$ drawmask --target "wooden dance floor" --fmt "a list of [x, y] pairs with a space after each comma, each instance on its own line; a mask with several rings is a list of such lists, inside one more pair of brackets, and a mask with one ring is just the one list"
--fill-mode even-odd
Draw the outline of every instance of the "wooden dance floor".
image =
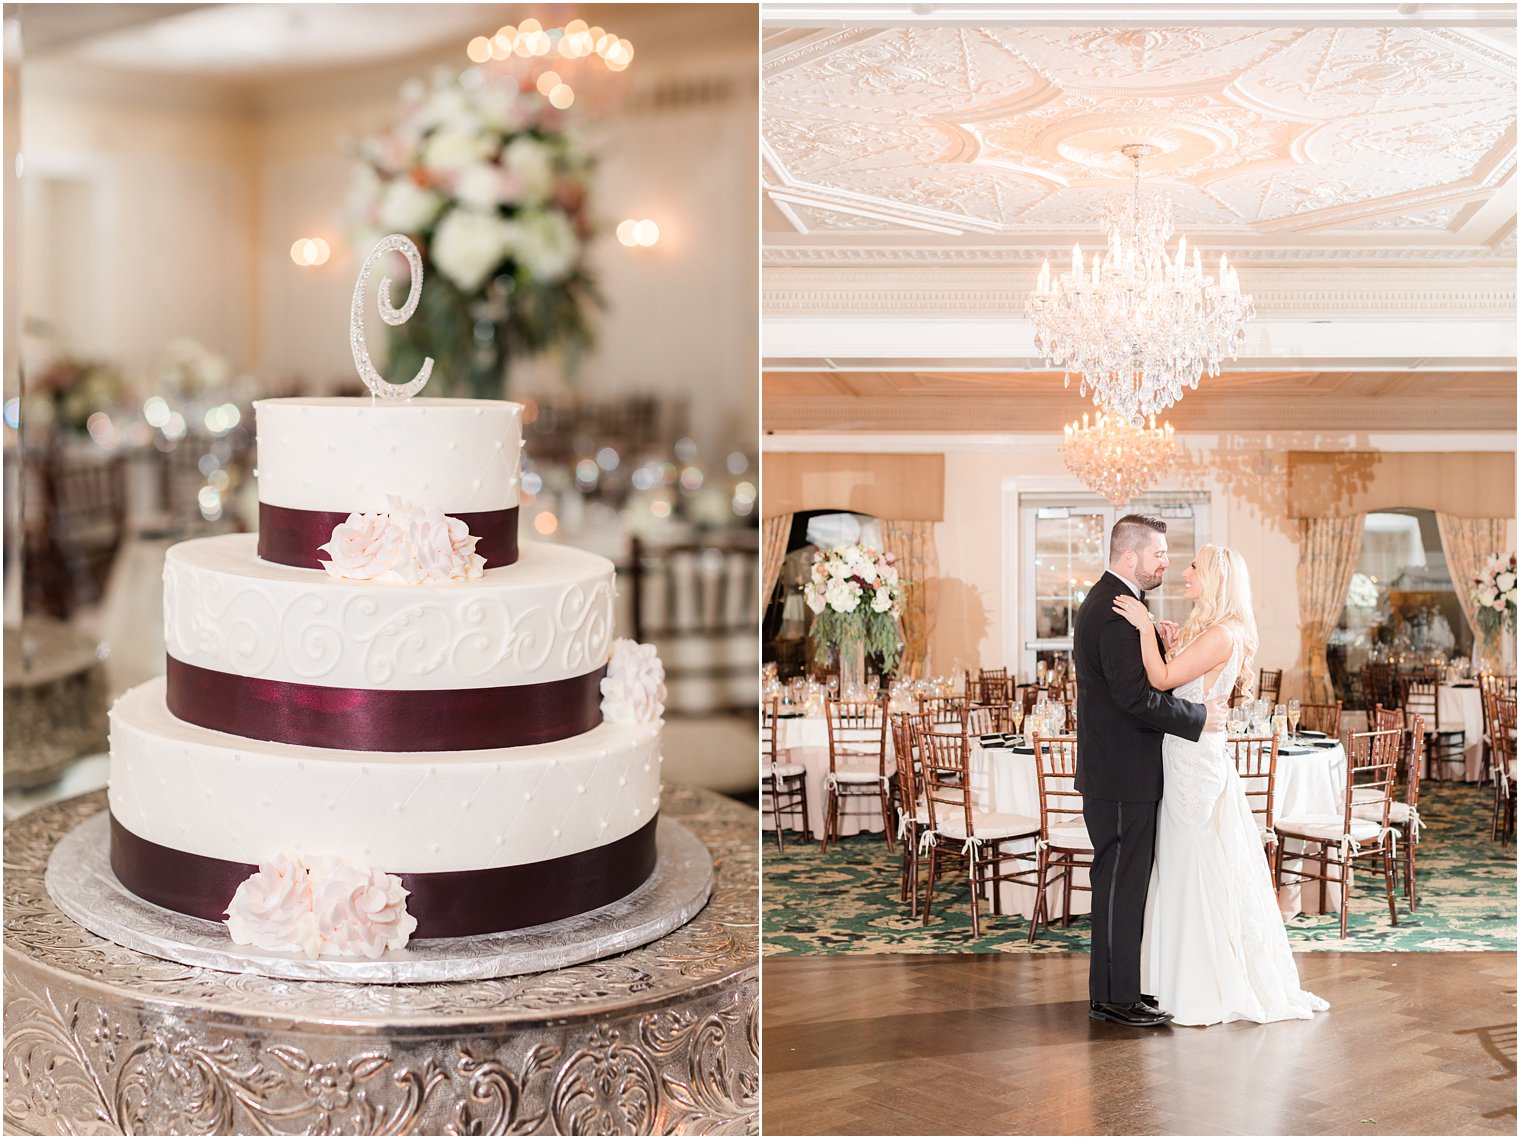
[[1298, 956], [1303, 984], [1333, 1006], [1312, 1021], [1140, 1031], [1086, 1017], [1086, 955], [899, 955], [766, 958], [763, 965], [763, 1129], [766, 1134], [1153, 1134], [1516, 1135], [1516, 955], [1512, 953], [1319, 953]]

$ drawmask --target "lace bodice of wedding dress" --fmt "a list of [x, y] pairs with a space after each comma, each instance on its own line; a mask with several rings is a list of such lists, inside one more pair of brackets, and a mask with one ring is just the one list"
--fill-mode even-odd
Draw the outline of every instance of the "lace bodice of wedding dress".
[[[1164, 791], [1157, 822], [1156, 857], [1148, 895], [1142, 955], [1142, 977], [1162, 1007], [1174, 1013], [1178, 1024], [1203, 1025], [1233, 1020], [1268, 1021], [1308, 1017], [1329, 1005], [1299, 988], [1298, 975], [1270, 879], [1260, 831], [1234, 767], [1224, 732], [1206, 733], [1196, 742], [1168, 735], [1163, 744]], [[1231, 630], [1231, 657], [1204, 693], [1204, 676], [1177, 687], [1172, 695], [1198, 703], [1230, 691], [1239, 673], [1243, 652], [1240, 636]]]

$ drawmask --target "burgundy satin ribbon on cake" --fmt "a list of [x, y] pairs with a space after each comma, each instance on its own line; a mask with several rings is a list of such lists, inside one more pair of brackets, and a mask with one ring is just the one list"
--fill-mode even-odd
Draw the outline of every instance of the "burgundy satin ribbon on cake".
[[[305, 510], [275, 506], [260, 502], [259, 509], [258, 556], [264, 560], [297, 568], [321, 569], [326, 564], [319, 547], [329, 542], [335, 527], [347, 520], [350, 512]], [[477, 512], [444, 512], [466, 524], [470, 534], [479, 538], [474, 551], [485, 559], [485, 569], [514, 564], [518, 559], [518, 506], [505, 509]]]
[[[415, 938], [472, 936], [533, 926], [596, 909], [626, 896], [648, 879], [656, 863], [656, 816], [633, 833], [601, 847], [533, 863], [467, 871], [397, 874], [409, 894], [406, 910], [418, 921]], [[112, 817], [111, 866], [120, 883], [137, 896], [169, 910], [220, 923], [238, 887], [259, 867], [180, 851], [140, 838]]]
[[167, 706], [178, 720], [245, 738], [325, 748], [377, 752], [466, 751], [546, 743], [580, 735], [601, 723], [601, 680], [607, 669], [557, 681], [490, 688], [434, 690], [385, 690], [342, 688], [232, 675], [188, 664], [170, 656], [167, 660]]

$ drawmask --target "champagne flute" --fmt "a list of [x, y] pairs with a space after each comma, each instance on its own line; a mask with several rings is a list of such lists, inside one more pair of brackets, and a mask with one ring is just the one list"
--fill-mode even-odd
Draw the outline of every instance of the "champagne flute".
[[1036, 675], [1038, 684], [1045, 685], [1047, 681], [1048, 666], [1045, 660], [1041, 659], [1037, 661], [1036, 670]]
[[1286, 736], [1288, 719], [1286, 708], [1283, 704], [1278, 704], [1273, 707], [1272, 724], [1274, 734], [1280, 737]]
[[1301, 716], [1301, 702], [1297, 698], [1289, 700], [1287, 707], [1287, 714], [1290, 732], [1296, 735]]
[[1009, 719], [1015, 736], [1021, 736], [1024, 717], [1024, 708], [1021, 700], [1016, 699], [1009, 705]]

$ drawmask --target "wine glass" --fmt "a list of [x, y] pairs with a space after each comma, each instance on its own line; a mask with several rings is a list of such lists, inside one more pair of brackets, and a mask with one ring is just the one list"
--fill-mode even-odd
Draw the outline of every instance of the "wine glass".
[[1248, 727], [1247, 719], [1248, 715], [1246, 707], [1242, 705], [1229, 708], [1227, 715], [1227, 722], [1226, 726], [1228, 734], [1237, 736], [1246, 734]]
[[1048, 669], [1048, 665], [1045, 660], [1041, 659], [1037, 661], [1036, 670], [1036, 676], [1038, 684], [1045, 685], [1047, 681]]
[[1273, 733], [1280, 737], [1284, 736], [1287, 730], [1288, 718], [1286, 708], [1283, 704], [1276, 704], [1273, 709], [1272, 718]]
[[1009, 719], [1015, 735], [1020, 737], [1024, 718], [1024, 710], [1022, 701], [1017, 699], [1009, 706]]
[[1301, 704], [1300, 700], [1295, 698], [1288, 701], [1287, 708], [1287, 714], [1290, 732], [1296, 735], [1301, 716]]

